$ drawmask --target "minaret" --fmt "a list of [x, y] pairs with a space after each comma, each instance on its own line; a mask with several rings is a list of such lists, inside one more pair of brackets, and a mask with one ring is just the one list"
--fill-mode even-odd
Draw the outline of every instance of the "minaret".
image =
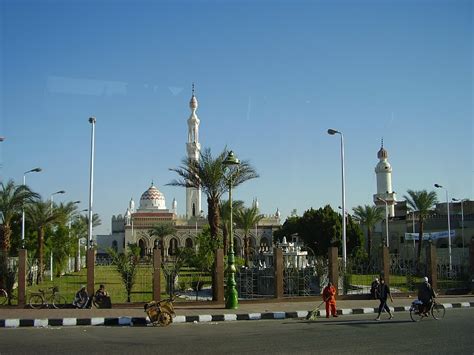
[[[190, 159], [198, 161], [200, 156], [199, 129], [200, 121], [196, 114], [198, 103], [194, 93], [194, 82], [192, 88], [192, 96], [189, 104], [191, 111], [191, 115], [187, 121], [188, 127], [188, 140], [186, 145], [188, 157]], [[186, 215], [188, 219], [194, 217], [198, 216], [201, 209], [201, 190], [193, 188], [186, 188]]]
[[382, 138], [381, 147], [377, 154], [379, 161], [375, 168], [376, 177], [377, 183], [377, 193], [373, 196], [374, 202], [377, 206], [385, 207], [385, 202], [378, 199], [380, 198], [388, 202], [388, 213], [390, 217], [394, 217], [394, 205], [396, 202], [396, 195], [392, 188], [392, 182], [391, 178], [392, 168], [390, 164], [387, 159], [388, 155], [387, 151], [383, 148], [383, 140]]

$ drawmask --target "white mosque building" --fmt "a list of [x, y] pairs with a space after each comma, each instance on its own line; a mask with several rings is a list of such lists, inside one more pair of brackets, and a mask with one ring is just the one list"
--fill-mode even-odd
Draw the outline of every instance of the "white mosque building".
[[[186, 214], [182, 216], [177, 215], [177, 200], [173, 199], [170, 210], [166, 206], [166, 198], [153, 182], [141, 195], [137, 209], [133, 197], [129, 202], [128, 207], [124, 215], [113, 216], [111, 221], [112, 227], [111, 235], [96, 235], [98, 254], [105, 254], [109, 247], [121, 252], [130, 243], [134, 243], [141, 247], [141, 256], [149, 255], [155, 247], [160, 244], [159, 238], [150, 234], [150, 230], [156, 225], [162, 223], [170, 223], [176, 228], [176, 234], [165, 236], [163, 250], [165, 259], [175, 254], [180, 247], [194, 247], [196, 237], [208, 223], [207, 219], [203, 214], [201, 206], [201, 189], [186, 188]], [[266, 216], [255, 226], [255, 230], [250, 233], [250, 241], [251, 249], [256, 253], [263, 249], [267, 249], [273, 247], [273, 232], [280, 227], [280, 214], [278, 208], [275, 214]], [[188, 158], [199, 160], [200, 155], [199, 128], [200, 121], [196, 113], [199, 104], [193, 90], [189, 105], [191, 110], [191, 114], [187, 121], [188, 133], [186, 147]], [[242, 230], [236, 229], [234, 237], [234, 248], [237, 256], [243, 256], [243, 240], [244, 236]]]

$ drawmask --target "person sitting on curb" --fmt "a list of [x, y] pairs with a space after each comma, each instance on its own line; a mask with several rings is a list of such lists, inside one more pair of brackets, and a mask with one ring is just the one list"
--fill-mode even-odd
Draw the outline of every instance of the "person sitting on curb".
[[336, 290], [332, 283], [330, 281], [327, 286], [324, 288], [322, 296], [323, 296], [323, 299], [326, 304], [326, 318], [330, 318], [330, 310], [333, 316], [334, 317], [338, 317], [336, 309], [336, 299], [335, 301]]
[[87, 308], [89, 301], [89, 297], [86, 288], [87, 287], [83, 285], [80, 290], [76, 293], [74, 302], [73, 303], [74, 307], [82, 309]]
[[95, 300], [95, 305], [99, 308], [111, 308], [111, 299], [103, 284], [101, 284], [99, 288], [96, 292], [94, 302]]
[[388, 296], [390, 297], [392, 304], [393, 302], [393, 298], [392, 298], [389, 286], [386, 284], [384, 279], [380, 277], [380, 284], [378, 288], [378, 295], [380, 302], [377, 318], [374, 320], [379, 321], [380, 319], [381, 314], [384, 309], [385, 309], [389, 315], [389, 319], [390, 319], [394, 318], [387, 304], [387, 300]]

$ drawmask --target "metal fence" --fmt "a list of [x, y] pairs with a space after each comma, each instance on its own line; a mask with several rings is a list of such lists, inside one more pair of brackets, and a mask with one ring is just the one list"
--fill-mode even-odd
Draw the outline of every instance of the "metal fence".
[[244, 299], [266, 298], [270, 298], [274, 296], [275, 272], [273, 267], [269, 267], [265, 268], [252, 268], [248, 269], [244, 268], [240, 269], [236, 275], [236, 281], [239, 298]]

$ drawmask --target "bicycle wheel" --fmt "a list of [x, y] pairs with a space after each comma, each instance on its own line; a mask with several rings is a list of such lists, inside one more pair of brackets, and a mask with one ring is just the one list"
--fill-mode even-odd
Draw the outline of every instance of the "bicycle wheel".
[[6, 291], [7, 290], [1, 289], [0, 290], [0, 305], [4, 305], [8, 300], [8, 295]]
[[61, 295], [57, 294], [54, 294], [52, 298], [52, 306], [57, 309], [65, 308], [67, 304], [67, 301], [65, 297]]
[[423, 317], [422, 313], [416, 308], [415, 307], [411, 307], [410, 310], [410, 317], [412, 320], [412, 321], [416, 322], [420, 321]]
[[38, 309], [43, 307], [44, 305], [44, 299], [41, 295], [37, 294], [34, 294], [30, 296], [29, 300], [29, 304], [30, 308], [34, 309]]
[[434, 319], [439, 320], [444, 318], [445, 314], [445, 307], [441, 304], [435, 303], [432, 308], [431, 311], [431, 313]]

